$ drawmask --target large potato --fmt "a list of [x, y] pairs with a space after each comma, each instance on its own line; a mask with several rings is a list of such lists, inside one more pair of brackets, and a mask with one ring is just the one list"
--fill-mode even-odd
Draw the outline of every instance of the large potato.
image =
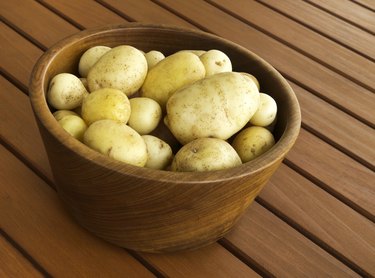
[[265, 127], [271, 125], [269, 124], [273, 123], [276, 117], [277, 113], [277, 105], [274, 99], [270, 96], [266, 94], [262, 93], [260, 93], [260, 104], [258, 109], [255, 114], [254, 114], [250, 120], [250, 123], [257, 126], [261, 126]]
[[128, 45], [122, 45], [113, 48], [102, 56], [91, 68], [88, 74], [87, 79], [88, 85], [91, 92], [103, 88], [114, 88], [120, 90], [128, 96], [134, 94], [142, 85], [147, 74], [147, 62], [145, 56], [137, 49]]
[[95, 46], [90, 48], [84, 52], [80, 59], [78, 68], [80, 76], [83, 77], [87, 77], [87, 75], [92, 66], [107, 52], [112, 48], [105, 46]]
[[230, 60], [228, 56], [223, 52], [219, 50], [213, 49], [212, 49], [201, 55], [200, 58], [201, 61], [205, 67], [206, 71], [206, 77], [209, 76], [222, 72], [231, 72], [232, 70], [232, 65]]
[[101, 120], [95, 122], [89, 126], [84, 135], [84, 143], [91, 148], [99, 152], [117, 160], [130, 164], [143, 167], [147, 161], [147, 149], [146, 144], [140, 135], [130, 127], [123, 123], [111, 120]]
[[245, 126], [258, 108], [259, 104], [259, 91], [253, 82], [239, 73], [231, 72], [226, 73], [220, 73], [198, 81], [191, 85], [183, 88], [172, 95], [167, 104], [167, 125], [180, 143], [185, 144], [197, 138], [208, 137], [213, 137], [226, 140]]
[[172, 171], [190, 172], [193, 171], [209, 171], [226, 169], [234, 167], [242, 164], [241, 159], [231, 145], [222, 139], [212, 138], [199, 138], [185, 145], [178, 151], [173, 160], [172, 165]]
[[72, 74], [68, 73], [60, 73], [53, 77], [49, 84], [49, 88], [47, 94], [47, 99], [50, 105], [55, 108], [61, 110], [68, 110], [73, 109], [81, 105], [84, 97], [88, 95], [87, 91], [79, 78]]
[[166, 102], [173, 93], [180, 88], [205, 77], [205, 69], [198, 56], [190, 52], [178, 52], [167, 57], [155, 65], [148, 73], [141, 90], [141, 96], [151, 98], [158, 102], [163, 109], [164, 109]]
[[138, 133], [142, 135], [147, 134], [153, 131], [158, 125], [162, 116], [162, 111], [160, 106], [157, 102], [152, 99], [143, 97], [136, 97], [130, 99], [131, 112], [129, 120], [128, 125], [138, 132]]
[[273, 135], [269, 130], [263, 127], [253, 126], [241, 131], [235, 138], [232, 143], [233, 148], [237, 151], [243, 163], [247, 162], [261, 155], [270, 149], [275, 143]]
[[146, 168], [157, 169], [161, 170], [166, 168], [171, 162], [173, 157], [172, 149], [171, 148], [167, 143], [160, 139], [154, 136], [150, 135], [143, 135], [142, 137], [144, 140], [146, 144], [147, 148], [148, 157], [147, 161], [145, 165]]
[[131, 109], [130, 104], [128, 97], [119, 90], [110, 88], [104, 88], [93, 92], [87, 96], [84, 100], [82, 104], [81, 111], [81, 116], [89, 125], [96, 121], [104, 119], [110, 119], [125, 123], [127, 123], [129, 119], [131, 113]]

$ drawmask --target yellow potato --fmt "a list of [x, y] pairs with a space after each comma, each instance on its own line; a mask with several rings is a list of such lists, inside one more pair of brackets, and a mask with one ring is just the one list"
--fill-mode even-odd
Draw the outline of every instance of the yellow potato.
[[181, 50], [177, 52], [189, 52], [194, 54], [198, 56], [199, 57], [208, 51], [202, 50]]
[[123, 123], [112, 120], [99, 120], [89, 126], [84, 135], [84, 143], [91, 148], [114, 159], [133, 165], [142, 167], [146, 164], [148, 155], [147, 154], [147, 149], [146, 144], [140, 135], [130, 127]]
[[130, 104], [128, 97], [119, 90], [110, 88], [104, 88], [93, 92], [86, 97], [82, 103], [81, 114], [82, 117], [89, 125], [96, 121], [104, 119], [110, 119], [118, 121], [123, 123], [127, 123], [129, 119], [131, 113], [131, 109]]
[[87, 128], [87, 126], [83, 119], [76, 115], [66, 115], [64, 116], [58, 120], [58, 123], [71, 135], [75, 138], [81, 141], [83, 140], [83, 136]]
[[157, 102], [152, 99], [143, 97], [130, 98], [131, 113], [128, 121], [128, 125], [138, 132], [138, 133], [142, 135], [147, 134], [153, 131], [157, 127], [162, 116], [162, 111], [160, 106]]
[[274, 99], [270, 96], [266, 94], [262, 93], [260, 93], [260, 104], [257, 111], [255, 113], [250, 120], [250, 123], [257, 126], [261, 126], [265, 127], [270, 125], [275, 120], [277, 113], [277, 105]]
[[257, 87], [259, 91], [260, 89], [260, 84], [256, 77], [248, 73], [241, 72], [241, 74], [245, 75], [246, 76], [252, 80], [255, 84]]
[[222, 72], [231, 72], [232, 70], [232, 65], [230, 60], [228, 56], [223, 52], [219, 50], [213, 49], [212, 49], [201, 55], [200, 58], [201, 61], [205, 67], [206, 73], [205, 77], [209, 76]]
[[274, 137], [270, 131], [263, 127], [253, 126], [241, 131], [235, 138], [232, 143], [233, 148], [236, 150], [242, 161], [244, 163], [254, 159], [269, 150], [275, 143]]
[[74, 115], [78, 116], [79, 115], [75, 112], [70, 110], [58, 110], [54, 112], [53, 115], [57, 121], [58, 121], [64, 117], [64, 116], [69, 115]]
[[153, 67], [159, 62], [165, 58], [164, 54], [159, 51], [153, 50], [146, 53], [145, 52], [145, 57], [147, 61], [148, 66], [148, 70], [149, 70]]
[[213, 137], [226, 140], [245, 126], [258, 108], [259, 104], [259, 93], [254, 83], [240, 73], [232, 72], [228, 72], [214, 75], [198, 81], [191, 85], [183, 88], [175, 93], [169, 100], [166, 107], [167, 113], [167, 125], [180, 143], [185, 144], [197, 138], [208, 137]]
[[84, 52], [80, 59], [78, 68], [80, 76], [83, 77], [87, 77], [87, 75], [92, 66], [107, 52], [112, 48], [105, 46], [95, 46], [90, 48]]
[[161, 170], [166, 168], [171, 162], [173, 157], [172, 149], [171, 148], [167, 143], [160, 139], [154, 136], [150, 135], [143, 135], [142, 137], [146, 143], [148, 156], [147, 162], [145, 166], [146, 168], [157, 169]]
[[137, 49], [131, 46], [126, 45], [122, 45], [113, 48], [103, 55], [91, 68], [88, 74], [87, 79], [88, 85], [91, 92], [103, 88], [114, 88], [119, 90], [128, 96], [134, 94], [142, 86], [147, 74], [147, 61], [144, 55]]
[[205, 77], [205, 69], [202, 63], [196, 55], [190, 52], [178, 52], [167, 57], [155, 65], [148, 73], [141, 90], [141, 96], [151, 98], [158, 102], [163, 109], [164, 109], [166, 103], [170, 96], [177, 90], [182, 87], [192, 83]]
[[61, 110], [68, 110], [73, 109], [81, 105], [84, 97], [88, 95], [88, 93], [85, 88], [80, 79], [74, 75], [69, 73], [60, 73], [53, 77], [49, 85], [49, 88], [47, 94], [47, 99], [50, 105], [56, 109]]
[[186, 172], [199, 171], [197, 172], [206, 171], [221, 170], [231, 168], [242, 164], [240, 158], [231, 145], [222, 139], [212, 138], [199, 138], [185, 145], [178, 151], [173, 160], [171, 169], [174, 171]]

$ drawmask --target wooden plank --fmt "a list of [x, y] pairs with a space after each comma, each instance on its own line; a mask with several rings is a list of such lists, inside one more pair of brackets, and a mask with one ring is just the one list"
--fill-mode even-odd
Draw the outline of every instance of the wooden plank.
[[375, 100], [375, 95], [367, 90], [294, 50], [222, 11], [207, 3], [197, 0], [186, 1], [158, 0], [162, 4], [171, 8], [177, 13], [187, 16], [193, 21], [212, 32], [235, 42], [251, 50], [259, 55], [269, 62], [286, 76], [294, 81], [300, 82], [324, 99], [328, 99], [332, 102], [360, 118], [362, 121], [375, 126], [375, 113], [372, 113]]
[[170, 12], [162, 8], [153, 2], [149, 0], [139, 0], [135, 1], [131, 0], [118, 1], [114, 0], [101, 0], [99, 1], [106, 5], [111, 7], [127, 17], [132, 19], [134, 21], [153, 23], [175, 25], [185, 27], [195, 28], [196, 27], [184, 20]]
[[298, 167], [308, 176], [324, 184], [320, 185], [336, 196], [345, 199], [352, 206], [368, 217], [374, 219], [375, 211], [375, 182], [375, 172], [365, 167], [339, 151], [325, 142], [320, 140], [307, 131], [302, 129], [296, 143], [287, 156], [287, 159]]
[[354, 2], [347, 0], [332, 0], [328, 1], [322, 0], [307, 0], [307, 2], [311, 3], [341, 18], [350, 22], [355, 25], [360, 27], [374, 34], [375, 34], [375, 13], [365, 8], [355, 4]]
[[291, 19], [276, 12], [257, 2], [253, 1], [240, 0], [236, 1], [218, 0], [211, 1], [223, 9], [231, 12], [250, 23], [255, 25], [260, 29], [270, 33], [283, 41], [287, 44], [292, 46], [298, 49], [308, 56], [313, 56], [318, 62], [336, 70], [341, 74], [360, 83], [368, 88], [375, 89], [375, 80], [372, 73], [375, 72], [375, 64], [362, 56], [355, 53], [304, 26], [299, 24]]
[[360, 5], [369, 9], [375, 12], [375, 2], [372, 0], [352, 0], [359, 5]]
[[122, 24], [128, 22], [126, 19], [121, 17], [115, 13], [105, 8], [100, 4], [94, 1], [90, 0], [70, 1], [48, 0], [44, 0], [42, 3], [65, 17], [79, 25], [85, 28], [91, 28], [108, 24]]
[[281, 165], [280, 169], [276, 172], [258, 198], [263, 204], [282, 215], [300, 228], [297, 229], [303, 231], [321, 243], [320, 246], [325, 246], [353, 267], [361, 271], [363, 275], [375, 276], [375, 266], [372, 259], [375, 258], [375, 224], [353, 210], [303, 177], [284, 165]]
[[[2, 69], [10, 74], [21, 83], [23, 83], [27, 87], [29, 76], [36, 61], [42, 54], [42, 51], [34, 45], [25, 39], [17, 33], [2, 22], [0, 24], [0, 39], [2, 43], [0, 45], [0, 58], [2, 65]], [[0, 1], [1, 2], [9, 2], [7, 1]]]
[[109, 244], [93, 236], [75, 223], [63, 208], [54, 191], [1, 145], [0, 148], [0, 197], [0, 224], [12, 237], [16, 241], [52, 275], [69, 277], [76, 276], [95, 276], [99, 274], [106, 276], [115, 276], [152, 277], [153, 275], [142, 265], [121, 248]]
[[303, 125], [316, 133], [327, 141], [349, 154], [356, 159], [369, 167], [373, 167], [375, 156], [375, 141], [372, 139], [375, 138], [375, 130], [350, 116], [319, 98], [311, 94], [293, 82], [289, 81], [289, 83], [292, 87], [298, 98], [301, 110]]
[[323, 34], [344, 45], [359, 52], [368, 57], [375, 59], [374, 37], [368, 33], [346, 22], [315, 7], [310, 5], [304, 1], [286, 0], [281, 1], [277, 0], [258, 0], [261, 2], [270, 6], [287, 15], [291, 18], [300, 22], [318, 32]]
[[319, 247], [308, 240], [302, 235], [282, 221], [257, 203], [253, 203], [249, 210], [245, 214], [234, 229], [226, 236], [226, 240], [232, 245], [237, 246], [244, 255], [250, 257], [275, 277], [284, 277], [292, 275], [296, 277], [326, 277], [330, 276], [335, 277], [357, 276], [354, 272], [326, 253]]
[[[13, 1], [0, 1], [0, 8], [2, 12], [2, 16], [26, 33], [40, 42], [43, 46], [48, 47], [59, 40], [62, 39], [61, 34], [68, 36], [78, 31], [78, 29], [63, 19], [33, 0], [15, 0]], [[34, 20], [36, 18], [39, 20]]]
[[211, 245], [197, 250], [159, 255], [161, 254], [150, 254], [142, 253], [142, 257], [155, 266], [162, 273], [169, 277], [185, 277], [187, 278], [192, 277], [201, 278], [210, 277], [224, 277], [222, 278], [231, 277], [260, 277], [258, 274], [242, 263], [229, 252], [217, 243]]
[[40, 135], [38, 129], [28, 98], [8, 81], [1, 76], [0, 79], [0, 119], [0, 138], [10, 145], [20, 154], [28, 160], [30, 164], [35, 166], [41, 174], [51, 181], [53, 181], [53, 178], [45, 149]]
[[36, 268], [35, 270], [34, 266], [16, 249], [0, 234], [0, 277], [44, 277]]

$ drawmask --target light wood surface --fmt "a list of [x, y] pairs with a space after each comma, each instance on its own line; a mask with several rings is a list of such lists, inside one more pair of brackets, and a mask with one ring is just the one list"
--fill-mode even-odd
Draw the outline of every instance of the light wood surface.
[[[367, 7], [364, 15], [375, 9], [373, 2], [365, 0], [343, 1], [339, 9], [323, 9], [306, 1], [275, 0], [244, 1], [242, 5], [246, 4], [268, 15], [267, 20], [276, 24], [264, 25], [263, 19], [244, 12], [235, 5], [235, 1], [196, 1], [196, 7], [186, 8], [183, 1], [140, 1], [142, 10], [135, 1], [60, 1], [52, 0], [37, 2], [25, 1], [0, 1], [0, 8], [2, 16], [0, 54], [2, 76], [0, 98], [0, 139], [7, 151], [1, 151], [0, 184], [9, 186], [0, 188], [0, 211], [6, 218], [0, 217], [0, 228], [5, 229], [5, 224], [12, 228], [6, 231], [18, 245], [13, 245], [5, 239], [4, 244], [14, 251], [2, 259], [22, 270], [23, 265], [29, 273], [40, 273], [29, 260], [33, 258], [46, 272], [57, 276], [88, 276], [94, 269], [99, 276], [134, 276], [205, 277], [209, 276], [250, 277], [256, 272], [263, 276], [314, 276], [318, 274], [337, 276], [374, 276], [374, 247], [375, 229], [373, 219], [373, 187], [375, 158], [373, 98], [366, 98], [374, 92], [371, 69], [375, 62], [374, 36], [359, 25], [344, 19]], [[303, 136], [252, 206], [247, 211], [239, 224], [229, 236], [215, 245], [192, 252], [167, 255], [152, 255], [140, 253], [129, 253], [125, 250], [107, 246], [78, 227], [65, 213], [52, 189], [53, 179], [47, 157], [28, 102], [28, 82], [33, 65], [46, 48], [66, 36], [81, 29], [109, 23], [119, 23], [128, 21], [167, 23], [211, 31], [229, 39], [234, 40], [265, 58], [283, 72], [299, 98], [303, 120]], [[269, 232], [275, 240], [272, 245], [262, 240], [262, 235], [251, 234], [250, 238], [259, 240], [250, 244], [247, 237], [248, 230]], [[31, 257], [21, 257], [17, 246], [22, 247]], [[57, 219], [64, 232], [50, 227]], [[316, 262], [317, 268], [313, 270], [306, 258]], [[19, 224], [24, 222], [28, 228], [27, 233]], [[76, 242], [81, 242], [83, 247], [77, 251]], [[357, 95], [365, 97], [358, 104]], [[4, 272], [9, 269], [8, 265], [0, 268]], [[307, 41], [315, 44], [316, 48], [311, 48]], [[103, 263], [108, 263], [113, 269], [105, 267]], [[22, 17], [14, 17], [20, 10]], [[322, 1], [329, 4], [337, 1]], [[128, 269], [124, 261], [132, 266]], [[103, 255], [96, 255], [100, 249]]]

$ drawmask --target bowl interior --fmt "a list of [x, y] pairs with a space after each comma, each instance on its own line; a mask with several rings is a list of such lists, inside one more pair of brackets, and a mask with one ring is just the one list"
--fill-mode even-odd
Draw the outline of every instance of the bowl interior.
[[[30, 97], [33, 108], [39, 122], [62, 144], [71, 149], [83, 158], [89, 159], [111, 170], [147, 177], [147, 173], [152, 173], [154, 179], [177, 179], [188, 182], [198, 181], [202, 182], [214, 179], [228, 179], [234, 176], [246, 175], [252, 172], [261, 170], [275, 160], [285, 156], [296, 140], [300, 126], [300, 111], [298, 102], [291, 88], [283, 77], [268, 63], [250, 51], [236, 44], [217, 36], [200, 31], [160, 25], [140, 24], [130, 24], [104, 27], [96, 29], [83, 31], [59, 42], [46, 52], [40, 59], [34, 69], [30, 82]], [[146, 52], [152, 50], [159, 50], [167, 56], [177, 51], [185, 49], [197, 49], [202, 50], [219, 49], [228, 55], [232, 62], [234, 71], [247, 72], [253, 75], [259, 80], [262, 92], [269, 94], [275, 99], [278, 105], [278, 119], [274, 132], [275, 138], [277, 142], [271, 150], [254, 160], [232, 169], [211, 172], [191, 173], [179, 173], [141, 168], [115, 161], [87, 147], [67, 134], [56, 122], [46, 101], [45, 97], [50, 80], [57, 74], [63, 72], [69, 72], [78, 75], [78, 64], [80, 56], [91, 46], [102, 45], [113, 47], [122, 44], [128, 44]]]

